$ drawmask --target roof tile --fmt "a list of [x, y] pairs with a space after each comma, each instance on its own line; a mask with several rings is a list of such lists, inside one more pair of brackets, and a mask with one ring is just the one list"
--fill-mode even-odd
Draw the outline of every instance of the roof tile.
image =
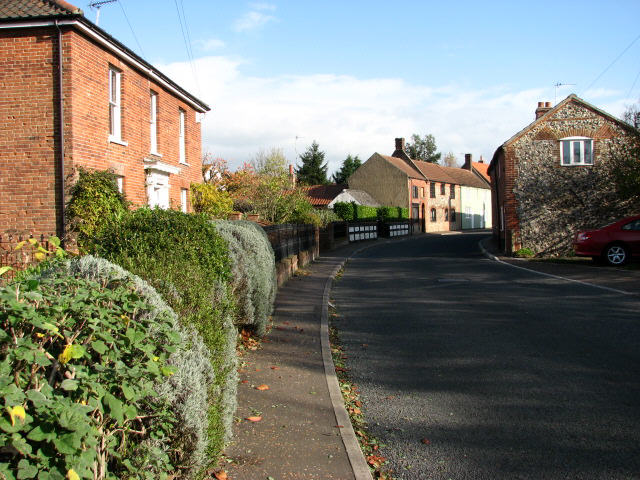
[[21, 19], [34, 17], [67, 16], [81, 14], [82, 10], [62, 0], [3, 0], [0, 4], [0, 19]]

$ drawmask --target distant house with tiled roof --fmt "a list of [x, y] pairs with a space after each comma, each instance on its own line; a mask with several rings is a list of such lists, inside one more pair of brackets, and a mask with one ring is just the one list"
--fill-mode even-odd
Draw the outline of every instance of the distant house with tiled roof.
[[490, 186], [491, 180], [488, 171], [489, 163], [485, 163], [481, 156], [479, 162], [472, 161], [472, 154], [465, 154], [465, 163], [461, 168], [468, 170], [475, 174], [486, 181]]
[[[460, 186], [460, 208], [461, 226], [462, 230], [491, 228], [492, 224], [491, 191], [490, 183], [486, 181], [482, 174], [476, 171], [471, 171], [464, 168], [456, 168], [444, 167], [449, 175], [453, 177]], [[471, 159], [471, 154], [466, 154], [465, 158]], [[480, 162], [471, 162], [475, 164]]]
[[326, 185], [301, 186], [300, 190], [304, 192], [312, 205], [316, 208], [327, 208], [330, 203], [342, 192], [346, 189], [347, 186], [343, 184], [330, 184]]
[[553, 107], [549, 102], [539, 102], [535, 112], [535, 120], [498, 147], [489, 166], [492, 188], [493, 212], [494, 218], [493, 235], [505, 253], [512, 253], [523, 247], [529, 248], [536, 253], [551, 254], [571, 252], [572, 235], [578, 230], [594, 228], [637, 211], [637, 204], [622, 201], [615, 193], [614, 185], [607, 167], [610, 159], [621, 156], [640, 132], [629, 125], [572, 94]]
[[408, 208], [415, 226], [421, 231], [440, 231], [457, 230], [461, 228], [460, 218], [457, 214], [460, 208], [460, 187], [444, 168], [436, 164], [411, 159], [404, 151], [404, 138], [396, 138], [396, 148], [391, 156], [375, 153], [348, 178], [349, 187], [367, 192], [381, 204]]
[[62, 0], [3, 0], [0, 4], [0, 76], [3, 86], [0, 107], [0, 219], [0, 234], [64, 234], [66, 193], [78, 168], [111, 170], [118, 176], [119, 187], [133, 204], [190, 210], [189, 189], [191, 182], [202, 182], [201, 139], [201, 117], [210, 108], [84, 16], [82, 10]]

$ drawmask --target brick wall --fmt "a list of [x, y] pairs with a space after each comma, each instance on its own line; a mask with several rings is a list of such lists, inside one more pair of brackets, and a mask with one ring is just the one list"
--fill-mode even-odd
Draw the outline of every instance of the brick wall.
[[[452, 185], [456, 190], [454, 199], [450, 199], [450, 192], [451, 184], [445, 182], [445, 194], [441, 195], [441, 188], [442, 182], [427, 182], [426, 195], [427, 204], [426, 207], [426, 232], [437, 232], [455, 230], [461, 229], [460, 202], [460, 185]], [[431, 198], [430, 193], [431, 183], [435, 184], [435, 198]], [[436, 209], [436, 222], [431, 221], [431, 209]], [[451, 211], [452, 207], [456, 212], [456, 217], [455, 222], [451, 222]], [[445, 221], [445, 209], [448, 211], [449, 219]]]
[[[172, 208], [180, 208], [180, 188], [189, 188], [191, 182], [202, 182], [201, 139], [200, 123], [196, 123], [195, 110], [143, 74], [84, 36], [74, 32], [69, 41], [71, 52], [70, 82], [72, 105], [69, 120], [72, 130], [68, 154], [72, 157], [73, 165], [97, 169], [112, 169], [124, 177], [123, 183], [126, 196], [136, 206], [144, 205], [148, 202], [145, 184], [144, 159], [156, 160], [181, 169], [178, 174], [170, 176], [170, 200]], [[109, 141], [109, 97], [108, 82], [110, 65], [121, 71], [122, 139], [127, 146]], [[157, 93], [157, 140], [159, 156], [150, 154], [150, 91]], [[186, 148], [186, 165], [179, 162], [179, 109], [185, 110]]]
[[[170, 176], [170, 200], [172, 208], [180, 208], [182, 188], [188, 189], [191, 183], [201, 181], [201, 125], [197, 123], [195, 110], [158, 84], [70, 26], [63, 29], [63, 81], [65, 136], [65, 181], [68, 189], [78, 166], [102, 170], [110, 168], [124, 177], [123, 185], [126, 196], [137, 207], [148, 203], [145, 185], [145, 159], [156, 160], [181, 170]], [[60, 233], [61, 211], [59, 203], [61, 184], [59, 161], [57, 43], [57, 29], [0, 30], [0, 85], [4, 93], [0, 96], [0, 232], [18, 235]], [[109, 107], [108, 70], [111, 65], [121, 70], [122, 139], [127, 145], [109, 142]], [[158, 94], [158, 156], [150, 155], [150, 141], [149, 126], [151, 89]], [[186, 165], [179, 163], [179, 108], [185, 111]]]
[[0, 232], [18, 235], [56, 232], [58, 219], [54, 206], [56, 202], [56, 182], [58, 139], [57, 94], [57, 72], [56, 68], [57, 42], [55, 30], [41, 29], [32, 29], [27, 32], [1, 30], [0, 35], [0, 87], [2, 91], [0, 98]]

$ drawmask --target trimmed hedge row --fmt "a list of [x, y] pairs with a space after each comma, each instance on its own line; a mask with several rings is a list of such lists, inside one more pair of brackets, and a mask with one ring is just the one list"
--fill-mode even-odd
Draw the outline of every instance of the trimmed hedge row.
[[354, 202], [338, 202], [334, 204], [334, 211], [343, 221], [378, 221], [376, 220], [387, 221], [400, 220], [409, 218], [409, 208], [385, 206], [379, 207], [374, 207], [359, 205]]
[[175, 311], [182, 325], [197, 330], [210, 352], [210, 359], [215, 375], [215, 380], [208, 393], [208, 442], [207, 453], [211, 459], [216, 459], [231, 436], [231, 427], [236, 405], [237, 377], [237, 357], [235, 353], [237, 331], [233, 323], [233, 314], [236, 308], [231, 287], [231, 267], [226, 243], [206, 216], [201, 214], [186, 214], [179, 211], [141, 208], [129, 214], [107, 231], [103, 231], [97, 242], [99, 255], [142, 277], [152, 285]]
[[138, 278], [103, 260], [88, 257], [64, 263], [54, 262], [42, 273], [22, 276], [20, 280], [0, 290], [0, 335], [3, 346], [0, 350], [0, 396], [8, 414], [0, 416], [0, 443], [2, 447], [0, 473], [1, 478], [96, 479], [164, 479], [172, 471], [192, 472], [204, 467], [207, 438], [199, 424], [203, 419], [199, 403], [213, 377], [207, 351], [196, 333], [178, 326], [176, 316], [153, 289]]
[[249, 328], [262, 337], [266, 331], [268, 319], [272, 312], [277, 288], [277, 283], [274, 252], [266, 234], [260, 226], [252, 222], [246, 221], [231, 221], [217, 220], [213, 222], [218, 233], [224, 238], [228, 245], [228, 251], [231, 262], [232, 283], [232, 290], [237, 303], [237, 307], [234, 321], [237, 326]]

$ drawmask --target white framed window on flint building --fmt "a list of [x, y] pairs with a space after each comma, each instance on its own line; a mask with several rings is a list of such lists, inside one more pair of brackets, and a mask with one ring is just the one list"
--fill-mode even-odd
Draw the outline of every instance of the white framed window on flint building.
[[560, 153], [561, 165], [565, 166], [578, 165], [593, 165], [594, 158], [593, 151], [593, 139], [586, 137], [568, 137], [566, 138], [560, 139]]

